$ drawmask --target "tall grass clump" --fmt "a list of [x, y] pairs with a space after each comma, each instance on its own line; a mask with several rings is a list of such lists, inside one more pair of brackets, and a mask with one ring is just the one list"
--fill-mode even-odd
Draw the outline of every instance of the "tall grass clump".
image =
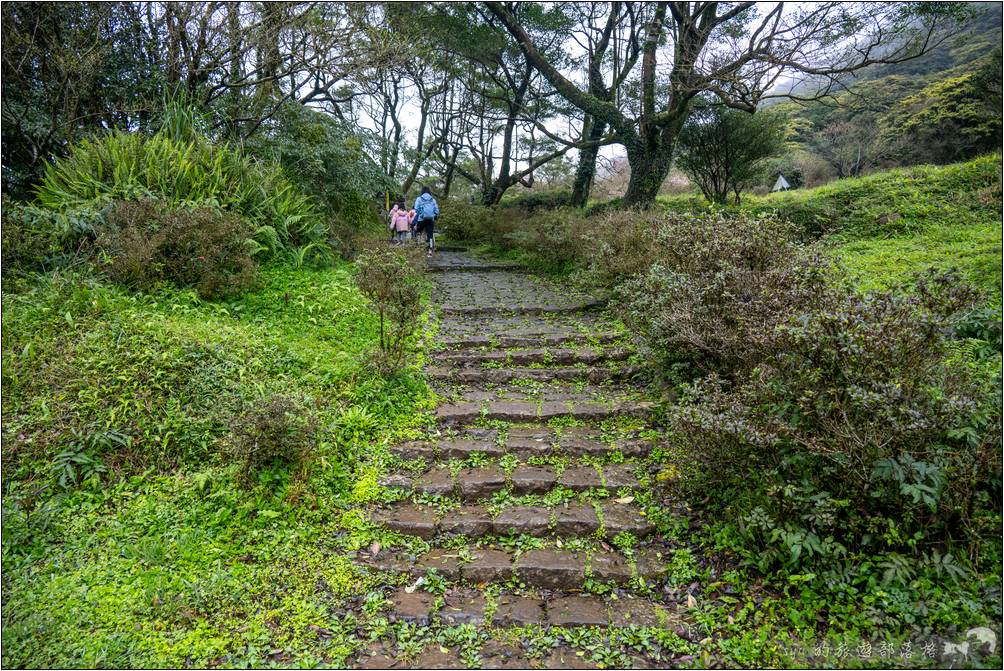
[[74, 147], [69, 156], [49, 165], [37, 190], [38, 202], [45, 207], [60, 211], [118, 200], [157, 199], [173, 207], [212, 207], [235, 213], [253, 224], [256, 253], [268, 256], [325, 238], [325, 226], [308, 197], [297, 190], [277, 165], [259, 161], [225, 145], [216, 145], [198, 135], [185, 139], [165, 129], [150, 137], [134, 133], [116, 132], [83, 141]]

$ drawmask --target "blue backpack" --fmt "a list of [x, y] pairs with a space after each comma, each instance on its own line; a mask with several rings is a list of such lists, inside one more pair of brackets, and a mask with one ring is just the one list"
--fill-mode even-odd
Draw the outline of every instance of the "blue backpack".
[[436, 218], [436, 214], [438, 214], [438, 206], [433, 198], [426, 199], [419, 197], [416, 201], [416, 218], [415, 216], [416, 221], [422, 221], [427, 219], [431, 220]]

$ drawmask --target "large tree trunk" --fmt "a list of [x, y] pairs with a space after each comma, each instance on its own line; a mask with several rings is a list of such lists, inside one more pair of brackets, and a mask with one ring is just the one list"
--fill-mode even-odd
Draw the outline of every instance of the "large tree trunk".
[[279, 87], [276, 78], [282, 60], [279, 43], [285, 7], [279, 3], [264, 2], [260, 7], [261, 17], [261, 32], [257, 46], [256, 59], [259, 80], [256, 92], [259, 101], [268, 101], [278, 95]]
[[683, 101], [675, 107], [673, 117], [665, 121], [663, 126], [657, 127], [648, 126], [643, 120], [641, 126], [642, 133], [632, 142], [626, 144], [627, 154], [631, 173], [629, 183], [621, 203], [626, 207], [649, 207], [654, 203], [660, 189], [671, 169], [676, 141], [689, 113], [689, 102]]
[[[594, 180], [599, 147], [598, 145], [584, 148], [579, 150], [579, 160], [573, 184], [571, 199], [571, 205], [578, 207], [584, 207], [588, 200]], [[594, 120], [588, 117], [584, 129], [583, 137], [591, 141], [597, 141], [603, 138], [607, 126], [602, 120]]]
[[491, 206], [497, 204], [501, 199], [508, 187], [508, 186], [497, 181], [483, 187], [481, 195], [481, 204], [485, 206]]
[[628, 147], [628, 160], [630, 167], [630, 181], [621, 203], [626, 207], [648, 207], [653, 204], [663, 183], [668, 175], [672, 165], [672, 155], [673, 143], [667, 144], [660, 143], [652, 147], [645, 142], [640, 142], [635, 146]]

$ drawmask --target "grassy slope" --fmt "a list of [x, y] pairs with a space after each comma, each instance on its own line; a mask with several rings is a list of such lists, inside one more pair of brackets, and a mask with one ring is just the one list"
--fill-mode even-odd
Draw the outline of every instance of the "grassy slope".
[[[987, 295], [988, 301], [999, 306], [1002, 286], [1001, 157], [988, 155], [969, 162], [944, 166], [919, 166], [878, 173], [860, 178], [841, 180], [821, 187], [745, 198], [742, 208], [756, 212], [777, 211], [813, 234], [823, 235], [822, 243], [849, 268], [864, 289], [886, 288], [910, 278], [913, 273], [928, 267], [957, 268]], [[694, 211], [706, 206], [690, 195], [659, 199], [667, 207]]]
[[[351, 282], [349, 265], [319, 271], [267, 269], [263, 288], [231, 303], [204, 303], [189, 293], [169, 289], [152, 296], [134, 295], [80, 276], [47, 278], [3, 295], [4, 487], [3, 510], [3, 666], [102, 666], [261, 665], [291, 655], [309, 666], [349, 654], [345, 637], [321, 638], [307, 625], [338, 629], [333, 606], [367, 588], [344, 554], [373, 540], [352, 507], [379, 494], [373, 465], [349, 466], [354, 452], [378, 453], [382, 441], [409, 435], [429, 401], [429, 392], [414, 371], [386, 380], [364, 366], [378, 326]], [[241, 468], [226, 457], [227, 421], [242, 405], [274, 394], [307, 397], [323, 427], [313, 461], [298, 475], [281, 468], [267, 473], [248, 491], [238, 485]], [[115, 428], [136, 437], [130, 448], [96, 450], [109, 469], [132, 475], [91, 481], [63, 490], [49, 473], [55, 455], [73, 445], [71, 427], [92, 434]]]
[[787, 192], [752, 200], [748, 207], [775, 207], [800, 219], [808, 214], [822, 220], [834, 252], [860, 281], [863, 288], [884, 288], [908, 278], [914, 272], [929, 267], [946, 268], [955, 267], [996, 301], [1000, 302], [1002, 253], [1001, 212], [1001, 164], [999, 156], [990, 156], [963, 163], [941, 167], [921, 166], [880, 173], [861, 178], [844, 180], [812, 190]]
[[[742, 208], [754, 211], [777, 211], [821, 238], [820, 243], [843, 261], [864, 289], [894, 286], [925, 267], [958, 268], [985, 293], [990, 305], [1001, 305], [1002, 258], [1000, 157], [993, 156], [944, 167], [923, 166], [880, 173], [858, 179], [843, 180], [820, 188], [746, 198]], [[733, 636], [718, 643], [738, 664], [787, 666], [820, 665], [840, 666], [862, 662], [851, 653], [854, 661], [813, 651], [819, 630], [827, 632], [826, 642], [831, 651], [843, 646], [855, 651], [863, 638], [874, 643], [886, 637], [896, 651], [913, 627], [926, 626], [935, 632], [999, 622], [999, 601], [994, 595], [1000, 588], [1000, 546], [991, 542], [982, 548], [985, 563], [963, 581], [955, 582], [926, 571], [917, 574], [907, 587], [820, 585], [808, 579], [798, 585], [792, 575], [792, 597], [774, 605], [767, 599], [757, 616], [761, 627], [721, 625], [727, 614], [719, 613], [715, 621]], [[677, 211], [700, 212], [709, 206], [700, 197], [682, 195], [659, 199], [665, 206]], [[881, 660], [872, 652], [867, 665], [877, 668], [903, 665], [902, 659]], [[713, 537], [727, 541], [728, 533], [715, 531]], [[987, 363], [999, 371], [999, 359]], [[816, 619], [826, 612], [825, 625]]]

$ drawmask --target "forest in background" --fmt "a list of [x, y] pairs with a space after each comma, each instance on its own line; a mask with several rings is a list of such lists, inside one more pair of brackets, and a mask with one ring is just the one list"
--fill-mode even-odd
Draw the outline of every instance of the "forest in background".
[[[233, 666], [358, 664], [377, 641], [411, 663], [426, 646], [459, 648], [473, 667], [489, 636], [513, 636], [535, 664], [559, 647], [596, 666], [621, 666], [640, 654], [693, 666], [851, 665], [847, 650], [884, 643], [870, 664], [915, 665], [923, 642], [962, 642], [969, 627], [1001, 626], [1001, 206], [999, 6], [813, 3], [784, 14], [770, 3], [3, 3], [3, 661], [5, 666]], [[390, 473], [425, 468], [391, 454], [392, 444], [441, 438], [423, 365], [438, 355], [423, 254], [388, 244], [381, 214], [388, 197], [410, 196], [430, 185], [441, 202], [440, 240], [609, 298], [616, 336], [631, 344], [632, 385], [657, 403], [648, 434], [661, 442], [643, 462], [654, 486], [634, 493], [661, 537], [678, 546], [664, 561], [662, 582], [635, 585], [649, 599], [681, 598], [699, 636], [685, 640], [664, 627], [505, 628], [387, 621], [391, 595], [410, 577], [363, 570], [349, 557], [369, 551], [427, 552], [431, 543], [372, 523], [367, 511], [403, 496], [383, 482]], [[765, 104], [780, 79], [779, 58], [791, 63], [788, 76], [833, 85], [835, 99]], [[625, 155], [620, 184], [604, 185], [604, 151]], [[777, 172], [813, 188], [763, 195]], [[621, 587], [590, 578], [582, 593], [612, 600]], [[511, 534], [497, 539], [505, 548], [537, 549], [542, 539]], [[784, 28], [770, 49], [743, 41], [772, 26]], [[999, 666], [1000, 653], [973, 642], [974, 661]], [[667, 512], [657, 491], [687, 502], [688, 516]], [[422, 591], [437, 600], [451, 585], [435, 574]], [[614, 545], [628, 555], [648, 542], [623, 535]], [[519, 586], [496, 583], [484, 590], [492, 599]], [[486, 457], [476, 454], [450, 467], [483, 467]], [[864, 28], [871, 20], [889, 28], [880, 39]]]

